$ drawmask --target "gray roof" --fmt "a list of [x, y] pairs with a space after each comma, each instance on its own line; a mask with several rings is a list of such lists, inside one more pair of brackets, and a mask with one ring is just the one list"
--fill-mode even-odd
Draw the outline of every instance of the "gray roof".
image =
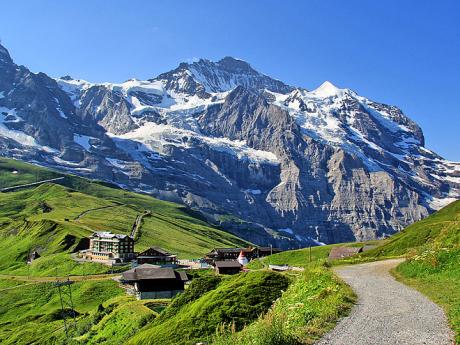
[[329, 255], [329, 259], [338, 259], [342, 258], [349, 257], [358, 253], [362, 252], [363, 248], [364, 247], [333, 247], [330, 252]]
[[254, 250], [253, 248], [216, 248], [209, 254], [214, 253], [238, 253], [242, 251], [245, 252], [250, 252]]
[[141, 257], [145, 256], [149, 256], [145, 254], [150, 250], [152, 250], [152, 249], [156, 251], [164, 256], [171, 257], [176, 257], [176, 255], [174, 255], [168, 252], [162, 248], [154, 246], [153, 246], [149, 248], [138, 254], [140, 255], [137, 255]]
[[217, 261], [215, 262], [215, 266], [218, 268], [241, 268], [241, 264], [237, 261], [233, 260], [228, 260], [230, 261]]
[[175, 272], [171, 267], [164, 268], [154, 265], [147, 264], [143, 264], [132, 269], [124, 272], [122, 275], [123, 280], [129, 281], [148, 280], [176, 279], [187, 281], [189, 276], [184, 272]]
[[95, 232], [90, 236], [92, 237], [105, 238], [110, 239], [114, 238], [123, 239], [130, 236], [123, 234], [114, 234], [110, 232]]

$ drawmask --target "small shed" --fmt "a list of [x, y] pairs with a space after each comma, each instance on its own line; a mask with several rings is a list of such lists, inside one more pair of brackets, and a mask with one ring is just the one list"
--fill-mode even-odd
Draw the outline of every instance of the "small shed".
[[125, 272], [122, 275], [122, 282], [133, 286], [138, 299], [148, 299], [171, 298], [184, 291], [184, 285], [188, 278], [187, 274], [184, 271], [178, 272], [169, 267], [160, 267], [148, 264], [143, 264]]
[[137, 263], [141, 265], [144, 264], [165, 265], [169, 265], [173, 266], [177, 265], [177, 256], [170, 253], [163, 249], [159, 247], [150, 247], [150, 248], [142, 252], [137, 255]]
[[216, 261], [215, 264], [215, 269], [218, 274], [228, 274], [228, 275], [240, 273], [242, 266], [238, 261], [234, 260], [230, 260], [228, 261]]
[[363, 248], [362, 246], [360, 247], [336, 247], [332, 248], [329, 254], [329, 260], [333, 260], [340, 259], [353, 256], [354, 255], [363, 252]]

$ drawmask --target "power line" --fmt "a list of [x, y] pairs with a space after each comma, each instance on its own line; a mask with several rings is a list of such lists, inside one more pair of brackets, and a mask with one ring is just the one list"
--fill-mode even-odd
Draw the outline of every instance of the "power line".
[[73, 302], [72, 293], [72, 284], [75, 282], [67, 278], [67, 281], [62, 281], [56, 280], [55, 285], [58, 289], [61, 307], [61, 314], [63, 319], [64, 325], [65, 334], [68, 342], [70, 338], [70, 333], [71, 329], [76, 330], [77, 327], [76, 322], [76, 316]]

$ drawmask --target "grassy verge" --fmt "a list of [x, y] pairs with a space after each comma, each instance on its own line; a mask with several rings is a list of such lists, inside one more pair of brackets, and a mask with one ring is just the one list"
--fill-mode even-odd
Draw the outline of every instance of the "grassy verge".
[[312, 344], [325, 333], [333, 328], [339, 318], [347, 314], [355, 300], [355, 296], [351, 289], [341, 281], [329, 270], [323, 267], [309, 269], [293, 282], [290, 286], [274, 304], [270, 310], [256, 321], [239, 332], [232, 326], [222, 326], [219, 333], [213, 340], [212, 344], [219, 345], [275, 345], [282, 344], [287, 345]]
[[268, 268], [269, 264], [276, 265], [282, 265], [287, 264], [287, 265], [306, 268], [313, 265], [314, 267], [319, 262], [327, 260], [331, 249], [338, 246], [343, 247], [359, 247], [365, 245], [381, 245], [383, 241], [369, 241], [367, 242], [360, 242], [344, 243], [306, 248], [295, 250], [286, 251], [265, 257], [260, 259], [254, 260], [249, 263], [248, 268], [253, 269], [257, 269]]

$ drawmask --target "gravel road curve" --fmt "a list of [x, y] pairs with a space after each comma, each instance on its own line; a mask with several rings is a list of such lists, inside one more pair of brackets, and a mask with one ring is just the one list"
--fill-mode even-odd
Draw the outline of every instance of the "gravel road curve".
[[417, 345], [421, 344], [428, 345], [450, 345], [454, 343], [452, 331], [450, 329], [445, 315], [441, 308], [429, 300], [419, 292], [396, 281], [388, 271], [403, 261], [399, 259], [388, 260], [336, 268], [337, 274], [352, 287], [358, 297], [358, 302], [349, 316], [341, 320], [336, 327], [319, 341], [316, 345]]

